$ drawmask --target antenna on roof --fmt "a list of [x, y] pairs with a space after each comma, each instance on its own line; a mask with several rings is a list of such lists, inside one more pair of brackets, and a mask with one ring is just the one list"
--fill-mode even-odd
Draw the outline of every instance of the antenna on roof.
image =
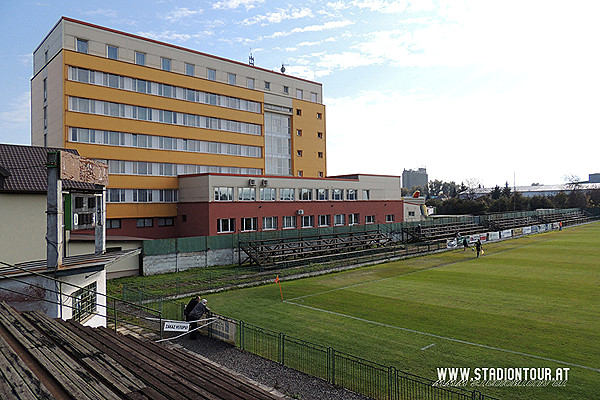
[[280, 73], [285, 73], [286, 69], [285, 70], [285, 65], [283, 62], [280, 70], [282, 72]]
[[254, 58], [251, 51], [251, 47], [250, 50], [249, 61], [249, 65], [254, 66]]

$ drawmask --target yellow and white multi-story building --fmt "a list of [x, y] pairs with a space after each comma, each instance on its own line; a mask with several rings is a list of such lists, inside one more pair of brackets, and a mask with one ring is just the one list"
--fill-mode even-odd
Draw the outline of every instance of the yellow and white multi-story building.
[[152, 237], [174, 237], [174, 224], [177, 214], [179, 175], [205, 173], [321, 178], [326, 176], [326, 149], [325, 114], [321, 84], [127, 33], [63, 17], [34, 51], [34, 69], [31, 84], [31, 145], [75, 149], [83, 156], [107, 161], [109, 166], [108, 228], [118, 228], [120, 233], [138, 236], [140, 224], [151, 224], [159, 229], [144, 230]]

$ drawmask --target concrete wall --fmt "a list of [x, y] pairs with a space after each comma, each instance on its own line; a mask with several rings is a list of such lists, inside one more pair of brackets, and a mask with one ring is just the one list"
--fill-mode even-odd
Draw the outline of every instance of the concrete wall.
[[151, 275], [188, 270], [192, 268], [197, 268], [235, 264], [239, 262], [239, 253], [237, 248], [231, 248], [227, 249], [220, 249], [186, 253], [171, 254], [151, 256], [144, 256], [143, 261], [143, 275]]

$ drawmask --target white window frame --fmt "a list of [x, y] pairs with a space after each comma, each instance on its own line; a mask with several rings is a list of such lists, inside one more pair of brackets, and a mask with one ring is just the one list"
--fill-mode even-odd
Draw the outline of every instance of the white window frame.
[[306, 188], [303, 188], [299, 189], [299, 195], [298, 200], [301, 201], [312, 201], [313, 199], [313, 190], [311, 189]]
[[190, 63], [185, 63], [185, 74], [188, 76], [195, 76], [195, 65]]
[[146, 66], [146, 53], [142, 52], [135, 51], [134, 60], [136, 65]]
[[258, 218], [256, 217], [243, 217], [245, 218], [241, 218], [241, 224], [240, 228], [242, 232], [256, 231], [257, 229], [257, 222]]
[[82, 53], [85, 54], [89, 54], [89, 41], [86, 39], [77, 38], [75, 39], [76, 43], [76, 52]]
[[278, 223], [277, 219], [279, 219], [275, 216], [273, 217], [263, 217], [263, 222], [262, 220], [263, 226], [263, 230], [277, 230], [278, 228]]
[[283, 219], [282, 229], [296, 229], [297, 225], [297, 220], [296, 216], [284, 216]]
[[274, 188], [260, 188], [260, 200], [263, 201], [276, 201], [277, 197], [276, 196], [276, 189]]
[[279, 197], [281, 201], [294, 201], [295, 199], [295, 189], [293, 188], [281, 188], [279, 189], [280, 193], [280, 197]]
[[394, 214], [389, 214], [385, 216], [386, 223], [393, 223], [394, 221]]
[[235, 232], [235, 218], [226, 218], [222, 219], [217, 219], [217, 233], [231, 233]]
[[317, 189], [316, 200], [321, 201], [325, 201], [329, 200], [329, 196], [328, 189]]
[[165, 71], [171, 71], [172, 69], [172, 61], [170, 58], [162, 57], [161, 58], [161, 69]]
[[348, 225], [356, 225], [360, 224], [360, 214], [356, 213], [352, 213], [348, 215]]
[[[119, 48], [116, 46], [107, 44], [106, 47], [106, 52], [107, 50], [106, 56], [108, 59], [117, 60], [118, 60], [118, 58]], [[115, 57], [111, 57], [110, 54], [110, 50], [113, 49], [116, 51], [116, 55]]]
[[365, 218], [365, 224], [374, 224], [375, 222], [375, 215], [366, 215]]
[[[233, 187], [214, 187], [214, 201], [233, 201]], [[225, 197], [225, 199], [222, 198]]]
[[325, 215], [319, 215], [318, 218], [318, 226], [321, 227], [327, 227], [331, 225], [331, 215], [327, 215], [329, 214]]
[[314, 226], [314, 216], [312, 215], [302, 215], [301, 218], [301, 228], [313, 228]]
[[344, 226], [345, 224], [345, 214], [338, 214], [334, 215], [334, 226]]
[[239, 188], [238, 189], [238, 201], [255, 201], [256, 199], [256, 189], [252, 187], [241, 187]]

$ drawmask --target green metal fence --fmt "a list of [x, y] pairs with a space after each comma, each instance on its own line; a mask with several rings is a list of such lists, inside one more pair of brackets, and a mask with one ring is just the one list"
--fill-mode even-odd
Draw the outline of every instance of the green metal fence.
[[[371, 398], [385, 400], [412, 400], [416, 399], [439, 400], [491, 400], [496, 399], [477, 391], [458, 387], [436, 386], [435, 381], [404, 372], [392, 366], [387, 366], [345, 353], [338, 351], [331, 347], [326, 347], [262, 328], [242, 321], [237, 321], [236, 345], [241, 349], [315, 377], [323, 379], [332, 384], [343, 387]], [[216, 315], [228, 321], [233, 320]]]

